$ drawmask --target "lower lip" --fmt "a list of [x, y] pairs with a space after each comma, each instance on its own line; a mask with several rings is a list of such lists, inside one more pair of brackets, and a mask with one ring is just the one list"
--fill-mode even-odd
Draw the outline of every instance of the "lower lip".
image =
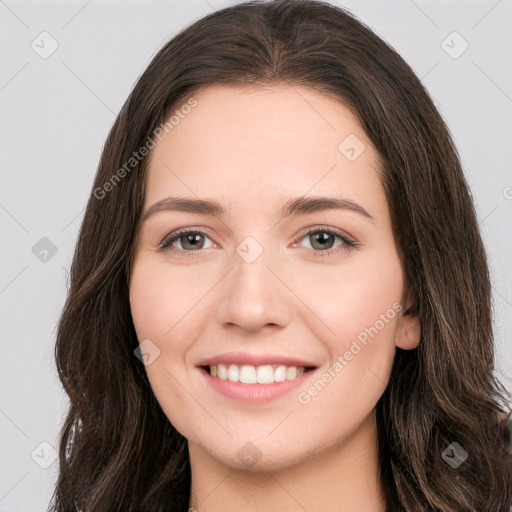
[[290, 392], [294, 389], [304, 384], [307, 379], [316, 371], [311, 370], [298, 377], [293, 380], [280, 382], [276, 382], [272, 384], [245, 384], [212, 377], [208, 371], [203, 368], [198, 368], [208, 384], [215, 390], [226, 396], [248, 404], [261, 404], [269, 402]]

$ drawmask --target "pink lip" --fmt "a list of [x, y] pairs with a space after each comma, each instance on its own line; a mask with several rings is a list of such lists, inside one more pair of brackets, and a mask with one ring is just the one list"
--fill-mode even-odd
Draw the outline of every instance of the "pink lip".
[[207, 359], [197, 365], [200, 366], [214, 366], [220, 364], [250, 365], [257, 366], [269, 364], [280, 364], [288, 366], [293, 366], [309, 368], [316, 368], [316, 365], [307, 361], [285, 356], [268, 354], [253, 354], [241, 352], [229, 352]]
[[305, 383], [315, 372], [314, 370], [309, 371], [301, 376], [291, 381], [277, 382], [270, 384], [245, 384], [212, 377], [206, 369], [200, 367], [200, 371], [207, 383], [215, 390], [226, 396], [248, 404], [263, 404], [282, 396]]

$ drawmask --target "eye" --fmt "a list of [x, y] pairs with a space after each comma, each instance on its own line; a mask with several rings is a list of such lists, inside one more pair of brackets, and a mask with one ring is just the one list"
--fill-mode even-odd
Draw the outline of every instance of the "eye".
[[[170, 250], [188, 252], [194, 252], [205, 248], [203, 238], [209, 238], [205, 232], [200, 230], [182, 229], [184, 230], [179, 230], [168, 235], [159, 245], [159, 249], [166, 250]], [[182, 247], [176, 248], [178, 249], [172, 247], [177, 243]]]
[[[352, 248], [357, 248], [360, 244], [344, 234], [331, 229], [319, 227], [310, 228], [306, 235], [299, 239], [308, 241], [315, 254], [322, 255], [333, 255], [340, 254], [349, 250]], [[329, 250], [336, 244], [336, 240], [340, 240], [340, 250]], [[293, 245], [297, 246], [297, 242]]]

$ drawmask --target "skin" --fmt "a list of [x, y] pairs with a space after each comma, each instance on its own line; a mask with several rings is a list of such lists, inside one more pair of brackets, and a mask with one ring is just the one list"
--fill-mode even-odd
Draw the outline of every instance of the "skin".
[[[316, 379], [309, 377], [305, 385], [266, 404], [251, 405], [226, 397], [209, 387], [196, 366], [202, 359], [230, 351], [279, 354], [314, 361], [318, 378], [349, 349], [355, 338], [396, 304], [404, 311], [408, 306], [402, 266], [393, 235], [387, 201], [376, 171], [379, 157], [353, 113], [339, 101], [308, 89], [285, 86], [269, 88], [231, 88], [214, 86], [195, 96], [198, 105], [156, 144], [151, 154], [144, 209], [170, 196], [216, 199], [228, 210], [224, 217], [162, 209], [153, 212], [142, 224], [130, 281], [131, 310], [139, 342], [149, 339], [161, 352], [146, 368], [153, 391], [167, 417], [188, 442], [192, 473], [191, 506], [201, 512], [264, 511], [383, 512], [385, 508], [377, 472], [377, 444], [374, 408], [388, 381], [396, 347], [412, 349], [419, 343], [420, 327], [416, 316], [396, 314], [367, 343], [307, 404], [298, 402], [297, 394], [310, 388]], [[332, 209], [281, 219], [279, 210], [288, 199], [303, 196], [340, 196], [356, 202], [369, 212], [374, 220], [350, 209]], [[157, 246], [172, 232], [185, 226], [208, 232], [193, 246], [182, 236], [166, 252]], [[257, 240], [264, 252], [249, 264], [235, 250], [248, 235]], [[351, 133], [365, 144], [365, 150], [352, 162], [337, 147]], [[354, 249], [337, 237], [318, 242], [324, 227], [343, 233], [360, 244]], [[250, 441], [261, 458], [251, 467], [236, 455]], [[316, 239], [306, 229], [318, 226]], [[338, 254], [313, 254], [324, 250]]]

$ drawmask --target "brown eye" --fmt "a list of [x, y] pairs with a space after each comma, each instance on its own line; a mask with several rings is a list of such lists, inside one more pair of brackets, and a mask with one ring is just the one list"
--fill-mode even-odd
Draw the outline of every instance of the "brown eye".
[[330, 249], [334, 246], [335, 242], [335, 235], [324, 231], [318, 231], [309, 235], [308, 234], [313, 249], [318, 250]]
[[204, 244], [204, 239], [202, 241], [203, 235], [198, 233], [196, 234], [188, 234], [179, 236], [178, 239], [181, 243], [183, 249], [187, 249], [196, 250], [202, 248]]
[[[334, 255], [342, 253], [359, 246], [360, 244], [349, 238], [344, 234], [328, 229], [323, 229], [318, 227], [311, 230], [300, 240], [308, 240], [309, 244], [315, 255]], [[340, 240], [339, 249], [337, 250], [333, 250], [336, 246], [336, 240]]]
[[[183, 230], [171, 234], [164, 239], [159, 245], [159, 248], [163, 250], [171, 250], [189, 252], [197, 251], [205, 248], [205, 239], [210, 237], [201, 231], [193, 230]], [[182, 247], [174, 248], [174, 247], [177, 243]]]

